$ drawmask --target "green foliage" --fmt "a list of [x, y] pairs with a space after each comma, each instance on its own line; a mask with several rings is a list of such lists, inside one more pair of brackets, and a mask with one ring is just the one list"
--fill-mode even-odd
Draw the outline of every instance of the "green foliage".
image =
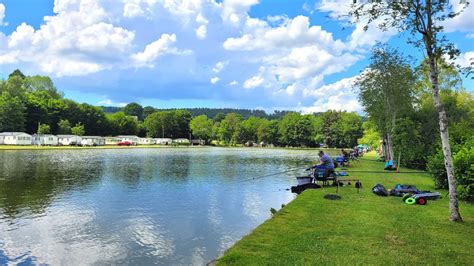
[[223, 141], [228, 144], [233, 145], [237, 144], [237, 142], [242, 130], [241, 121], [242, 123], [242, 117], [239, 115], [234, 113], [230, 113], [225, 116], [225, 117], [220, 123], [217, 131], [217, 135], [219, 139], [219, 140]]
[[423, 154], [423, 145], [421, 142], [421, 137], [419, 127], [420, 126], [408, 117], [398, 119], [396, 123], [397, 125], [393, 133], [393, 140], [395, 155], [397, 159], [400, 154], [401, 158], [401, 162], [404, 166], [414, 168], [418, 168], [425, 163], [425, 157]]
[[39, 124], [37, 132], [39, 134], [49, 134], [51, 133], [51, 129], [49, 125], [45, 124]]
[[148, 116], [156, 111], [154, 107], [150, 106], [147, 106], [143, 108], [143, 119], [146, 119]]
[[156, 112], [150, 115], [145, 119], [144, 124], [145, 129], [146, 127], [147, 136], [151, 137], [155, 137], [182, 138], [188, 138], [190, 133], [189, 128], [189, 124], [191, 120], [191, 116], [188, 111], [180, 110], [175, 110], [171, 111], [166, 111]]
[[205, 115], [202, 115], [195, 117], [190, 121], [190, 126], [189, 124], [192, 133], [195, 138], [201, 139], [207, 141], [211, 140], [212, 134], [213, 121], [210, 119]]
[[85, 129], [83, 124], [79, 123], [77, 124], [73, 127], [71, 128], [71, 132], [73, 135], [82, 136], [85, 134]]
[[289, 113], [283, 117], [279, 124], [279, 130], [281, 138], [281, 142], [289, 146], [295, 147], [296, 146], [311, 146], [313, 143], [313, 135], [315, 130], [313, 122], [313, 115], [302, 115], [298, 113]]
[[364, 144], [368, 145], [374, 149], [377, 149], [380, 145], [380, 143], [381, 137], [376, 128], [376, 126], [374, 122], [370, 120], [364, 122], [362, 126], [364, 131], [363, 130], [363, 134], [362, 138], [358, 139], [358, 144]]
[[[458, 150], [452, 152], [455, 154], [453, 155], [455, 173], [458, 183], [458, 188], [459, 198], [470, 201], [474, 200], [474, 139], [471, 135], [471, 139], [462, 146], [457, 145]], [[448, 188], [447, 173], [444, 164], [444, 156], [440, 147], [435, 154], [429, 157], [428, 162], [428, 169], [435, 181], [436, 187], [441, 188]]]
[[133, 102], [128, 104], [123, 108], [123, 113], [124, 111], [125, 115], [132, 116], [136, 116], [138, 120], [143, 120], [143, 116], [144, 108], [140, 105], [137, 103]]
[[70, 134], [71, 132], [71, 126], [70, 122], [66, 119], [61, 119], [58, 124], [58, 133], [61, 134]]
[[4, 92], [0, 94], [0, 132], [7, 131], [23, 131], [25, 126], [25, 112], [26, 108], [19, 98], [11, 96], [9, 92]]
[[108, 119], [110, 123], [111, 129], [113, 135], [121, 135], [119, 134], [128, 135], [136, 135], [138, 130], [138, 122], [134, 117], [126, 115], [124, 112], [118, 112], [108, 116]]
[[457, 179], [458, 183], [458, 192], [459, 198], [470, 201], [474, 201], [474, 136], [470, 141], [455, 154], [453, 158], [454, 159], [455, 175]]

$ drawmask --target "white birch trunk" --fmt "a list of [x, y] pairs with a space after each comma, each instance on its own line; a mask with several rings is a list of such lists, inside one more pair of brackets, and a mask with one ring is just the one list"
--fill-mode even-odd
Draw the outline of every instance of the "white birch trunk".
[[462, 221], [462, 218], [460, 214], [459, 210], [456, 187], [457, 189], [457, 182], [454, 173], [452, 154], [449, 141], [448, 122], [446, 113], [442, 105], [439, 94], [438, 79], [438, 70], [435, 58], [433, 54], [429, 55], [430, 69], [430, 77], [432, 84], [433, 97], [435, 106], [438, 113], [439, 119], [439, 123], [442, 146], [444, 157], [446, 171], [447, 173], [449, 189], [449, 201], [450, 219], [453, 221]]

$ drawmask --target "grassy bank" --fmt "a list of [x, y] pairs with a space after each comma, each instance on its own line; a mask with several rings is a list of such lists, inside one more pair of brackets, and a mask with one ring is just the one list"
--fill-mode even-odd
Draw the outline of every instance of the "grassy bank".
[[[360, 178], [364, 186], [360, 193], [352, 186], [343, 187], [338, 194], [343, 198], [336, 201], [327, 200], [322, 197], [328, 193], [335, 194], [335, 188], [331, 187], [315, 190], [307, 190], [263, 224], [228, 250], [218, 261], [219, 265], [234, 264], [238, 265], [259, 264], [288, 265], [301, 264], [414, 264], [469, 265], [474, 261], [474, 205], [462, 201], [460, 208], [465, 223], [453, 223], [448, 220], [448, 197], [435, 201], [428, 201], [428, 205], [406, 205], [397, 197], [380, 197], [372, 193], [371, 188], [379, 182], [389, 189], [398, 183], [415, 185], [421, 190], [435, 190], [432, 179], [424, 173], [354, 173], [350, 176]], [[356, 171], [381, 171], [383, 164], [375, 161], [373, 156], [368, 155], [361, 163], [349, 169]], [[441, 191], [444, 197], [447, 191]], [[402, 172], [409, 169], [401, 169]]]

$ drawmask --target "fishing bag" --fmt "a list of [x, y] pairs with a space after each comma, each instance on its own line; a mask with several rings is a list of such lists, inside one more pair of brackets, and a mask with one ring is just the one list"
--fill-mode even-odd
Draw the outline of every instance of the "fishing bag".
[[382, 196], [388, 196], [389, 194], [385, 187], [384, 186], [380, 184], [376, 184], [372, 189], [372, 192], [377, 195]]

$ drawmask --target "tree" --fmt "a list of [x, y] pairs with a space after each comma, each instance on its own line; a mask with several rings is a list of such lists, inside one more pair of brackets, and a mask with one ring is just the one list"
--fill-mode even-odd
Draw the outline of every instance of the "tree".
[[379, 147], [381, 138], [376, 128], [376, 126], [374, 122], [370, 120], [369, 120], [365, 122], [364, 122], [362, 126], [364, 130], [363, 132], [363, 136], [359, 139], [358, 140], [358, 144], [364, 144], [368, 145], [374, 149], [378, 148]]
[[73, 135], [82, 136], [85, 134], [85, 129], [83, 124], [79, 123], [77, 124], [73, 127], [71, 128], [71, 132]]
[[143, 113], [144, 109], [143, 108], [140, 104], [133, 102], [128, 104], [123, 108], [123, 112], [127, 115], [132, 116], [136, 116], [139, 121], [143, 120]]
[[267, 121], [266, 119], [250, 116], [250, 117], [242, 122], [242, 131], [240, 137], [241, 142], [253, 141], [255, 143], [261, 140], [258, 137], [258, 132], [259, 126], [263, 123]]
[[451, 19], [457, 15], [453, 10], [449, 0], [441, 0], [437, 1], [427, 0], [408, 0], [406, 1], [379, 1], [368, 4], [355, 4], [350, 13], [358, 20], [362, 18], [366, 19], [370, 23], [378, 19], [382, 20], [377, 26], [384, 30], [391, 28], [395, 28], [402, 32], [407, 31], [411, 33], [411, 37], [410, 42], [417, 47], [422, 47], [426, 53], [430, 67], [430, 75], [431, 85], [434, 103], [438, 114], [438, 118], [442, 147], [449, 186], [450, 210], [450, 219], [453, 221], [462, 221], [459, 209], [456, 189], [457, 183], [454, 173], [452, 153], [449, 139], [448, 122], [446, 112], [442, 104], [439, 91], [439, 73], [438, 60], [445, 55], [449, 55], [451, 59], [455, 58], [459, 53], [454, 44], [450, 43], [442, 33], [443, 29], [442, 22], [446, 20]]
[[413, 90], [415, 83], [415, 78], [413, 72], [408, 64], [401, 54], [394, 50], [385, 46], [377, 46], [373, 51], [369, 70], [362, 73], [360, 77], [356, 80], [355, 84], [359, 89], [359, 98], [366, 112], [375, 123], [384, 140], [384, 153], [386, 160], [394, 160], [393, 134], [396, 127], [396, 123], [397, 119], [405, 114], [410, 113], [413, 107]]
[[58, 133], [61, 134], [70, 134], [71, 132], [71, 126], [70, 122], [66, 119], [61, 119], [58, 124]]
[[7, 131], [23, 131], [25, 127], [25, 111], [26, 109], [24, 105], [18, 97], [12, 97], [8, 92], [4, 92], [0, 94], [0, 132]]
[[155, 112], [155, 108], [151, 106], [147, 106], [143, 108], [143, 119], [145, 119], [151, 114]]
[[208, 141], [212, 138], [212, 134], [213, 121], [210, 119], [205, 115], [201, 115], [193, 118], [190, 122], [190, 128], [193, 135], [193, 136], [203, 140]]
[[225, 116], [225, 117], [219, 124], [219, 126], [217, 134], [220, 140], [225, 141], [227, 145], [228, 144], [234, 145], [237, 143], [238, 137], [241, 131], [241, 126], [242, 116], [235, 113], [230, 113]]
[[118, 112], [108, 116], [108, 119], [110, 123], [113, 135], [136, 135], [138, 131], [138, 122], [134, 117], [126, 115], [124, 112]]
[[18, 69], [15, 69], [10, 75], [9, 73], [9, 78], [16, 77], [14, 76], [21, 78], [21, 79], [25, 79], [26, 76]]
[[50, 134], [51, 132], [50, 126], [46, 124], [39, 124], [38, 127], [37, 134]]
[[285, 115], [282, 119], [279, 124], [279, 132], [281, 137], [280, 140], [282, 144], [294, 147], [299, 146], [310, 146], [314, 143], [313, 140], [314, 131], [313, 116], [311, 115], [302, 115], [298, 113], [293, 112]]
[[278, 145], [280, 137], [279, 132], [279, 122], [276, 120], [264, 120], [260, 125], [257, 131], [258, 140], [261, 142], [263, 141], [264, 143]]

